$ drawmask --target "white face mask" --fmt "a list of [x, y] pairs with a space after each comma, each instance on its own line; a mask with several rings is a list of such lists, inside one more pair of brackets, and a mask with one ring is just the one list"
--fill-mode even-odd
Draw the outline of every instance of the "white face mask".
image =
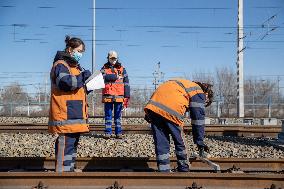
[[116, 65], [117, 60], [118, 59], [109, 59], [109, 62], [114, 65], [115, 63]]

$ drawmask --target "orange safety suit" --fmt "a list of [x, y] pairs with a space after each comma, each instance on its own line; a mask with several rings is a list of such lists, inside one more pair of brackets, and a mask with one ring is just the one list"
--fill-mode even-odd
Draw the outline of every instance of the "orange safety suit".
[[[51, 81], [51, 94], [50, 113], [48, 126], [48, 130], [52, 133], [74, 133], [89, 132], [89, 126], [87, 123], [87, 113], [86, 92], [82, 84], [78, 87], [77, 85], [73, 86], [70, 90], [61, 90], [59, 86], [60, 82], [66, 78], [69, 80], [64, 82], [78, 83], [82, 83], [81, 74], [81, 69], [77, 66], [71, 66], [63, 60], [57, 60], [54, 64], [52, 68], [50, 73]], [[60, 73], [56, 79], [54, 71], [56, 66], [60, 66], [67, 71], [64, 73]]]
[[123, 102], [125, 97], [126, 98], [130, 98], [130, 90], [128, 76], [125, 69], [120, 63], [116, 63], [114, 66], [109, 63], [107, 63], [102, 67], [101, 71], [104, 77], [105, 83], [105, 87], [102, 92], [102, 101], [103, 103], [108, 102]]
[[180, 126], [184, 126], [183, 120], [185, 113], [189, 108], [191, 97], [198, 94], [205, 94], [199, 85], [189, 80], [180, 79], [178, 80], [171, 80], [166, 82], [160, 86], [158, 88], [154, 93], [148, 103], [144, 109], [147, 114], [147, 110], [151, 110], [151, 111], [156, 113], [168, 120]]

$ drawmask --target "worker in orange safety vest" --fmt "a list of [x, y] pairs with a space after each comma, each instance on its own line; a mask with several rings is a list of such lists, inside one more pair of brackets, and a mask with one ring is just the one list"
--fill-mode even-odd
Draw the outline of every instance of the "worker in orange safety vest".
[[204, 157], [204, 151], [208, 152], [209, 150], [208, 146], [204, 142], [205, 107], [211, 105], [213, 96], [212, 85], [207, 84], [205, 83], [195, 82], [183, 79], [178, 79], [174, 80], [170, 80], [160, 85], [154, 93], [144, 109], [145, 111], [145, 118], [151, 125], [155, 147], [158, 169], [161, 172], [167, 172], [171, 171], [170, 164], [170, 135], [174, 142], [178, 166], [176, 171], [185, 172], [189, 171], [189, 166], [187, 156], [187, 150], [185, 147], [183, 136], [183, 119], [186, 112], [189, 111], [192, 125], [193, 140], [199, 150], [199, 155]]
[[55, 144], [56, 168], [56, 172], [67, 172], [74, 171], [74, 167], [79, 139], [81, 133], [89, 132], [89, 126], [87, 122], [88, 115], [87, 114], [87, 110], [86, 91], [84, 85], [85, 81], [90, 77], [91, 73], [89, 70], [85, 70], [80, 66], [79, 61], [82, 56], [85, 49], [85, 46], [82, 40], [78, 38], [70, 38], [68, 35], [65, 40], [66, 46], [65, 51], [58, 51], [54, 59], [53, 65], [50, 73], [51, 85], [50, 114], [49, 115], [48, 130], [52, 133], [58, 135]]
[[116, 51], [109, 51], [107, 58], [108, 62], [104, 64], [101, 69], [101, 73], [103, 74], [105, 85], [105, 87], [102, 92], [102, 102], [104, 103], [105, 123], [105, 133], [104, 138], [109, 139], [112, 134], [112, 111], [114, 111], [114, 115], [115, 131], [116, 138], [121, 139], [122, 137], [121, 116], [121, 112], [123, 108], [127, 108], [129, 103], [130, 95], [130, 88], [128, 76], [126, 70], [122, 65], [122, 63], [118, 61], [118, 55]]

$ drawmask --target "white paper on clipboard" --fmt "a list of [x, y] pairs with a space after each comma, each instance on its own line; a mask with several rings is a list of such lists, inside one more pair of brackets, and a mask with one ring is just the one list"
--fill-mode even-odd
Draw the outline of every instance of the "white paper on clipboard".
[[90, 76], [91, 77], [87, 79], [85, 83], [86, 85], [87, 91], [92, 91], [96, 89], [100, 89], [105, 88], [104, 80], [101, 72], [100, 71], [96, 71]]

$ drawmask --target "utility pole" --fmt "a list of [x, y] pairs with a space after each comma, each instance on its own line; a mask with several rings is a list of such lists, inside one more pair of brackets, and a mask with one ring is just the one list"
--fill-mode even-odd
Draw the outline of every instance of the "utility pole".
[[244, 33], [243, 24], [243, 0], [238, 0], [238, 40], [237, 38], [238, 42], [237, 61], [237, 85], [238, 106], [238, 116], [240, 117], [244, 117], [244, 85], [243, 66], [243, 52], [245, 48], [244, 49], [243, 42], [244, 36], [243, 31]]
[[[93, 0], [93, 18], [92, 22], [93, 20], [92, 29], [92, 73], [94, 73], [95, 67], [95, 31], [96, 33], [95, 28], [96, 24], [95, 20], [96, 4], [95, 6], [96, 0]], [[94, 117], [95, 115], [95, 91], [93, 91], [92, 96], [92, 111]]]
[[277, 92], [277, 101], [279, 105], [280, 103], [280, 86], [279, 85], [280, 81], [280, 77], [278, 74], [277, 79], [277, 87], [278, 85]]
[[153, 84], [156, 91], [158, 85], [162, 82], [163, 82], [164, 78], [165, 73], [164, 75], [164, 73], [160, 71], [160, 62], [158, 62], [157, 65], [157, 69], [152, 73], [154, 78]]
[[95, 1], [97, 0], [93, 0], [93, 16], [92, 23], [93, 21], [92, 26], [92, 73], [94, 72], [95, 62], [95, 24], [96, 26], [95, 20], [96, 22], [95, 18], [95, 14], [96, 10]]
[[38, 90], [38, 94], [39, 98], [38, 97], [39, 106], [41, 102], [41, 98], [39, 97], [41, 97], [40, 84], [39, 82]]
[[46, 105], [47, 103], [47, 90], [48, 78], [48, 74], [49, 73], [45, 74], [45, 94], [44, 101]]
[[26, 94], [27, 104], [28, 108], [27, 106], [27, 115], [29, 118], [30, 114], [30, 109], [29, 96], [30, 95]]
[[271, 93], [268, 97], [268, 118], [271, 118], [271, 112], [272, 100]]

